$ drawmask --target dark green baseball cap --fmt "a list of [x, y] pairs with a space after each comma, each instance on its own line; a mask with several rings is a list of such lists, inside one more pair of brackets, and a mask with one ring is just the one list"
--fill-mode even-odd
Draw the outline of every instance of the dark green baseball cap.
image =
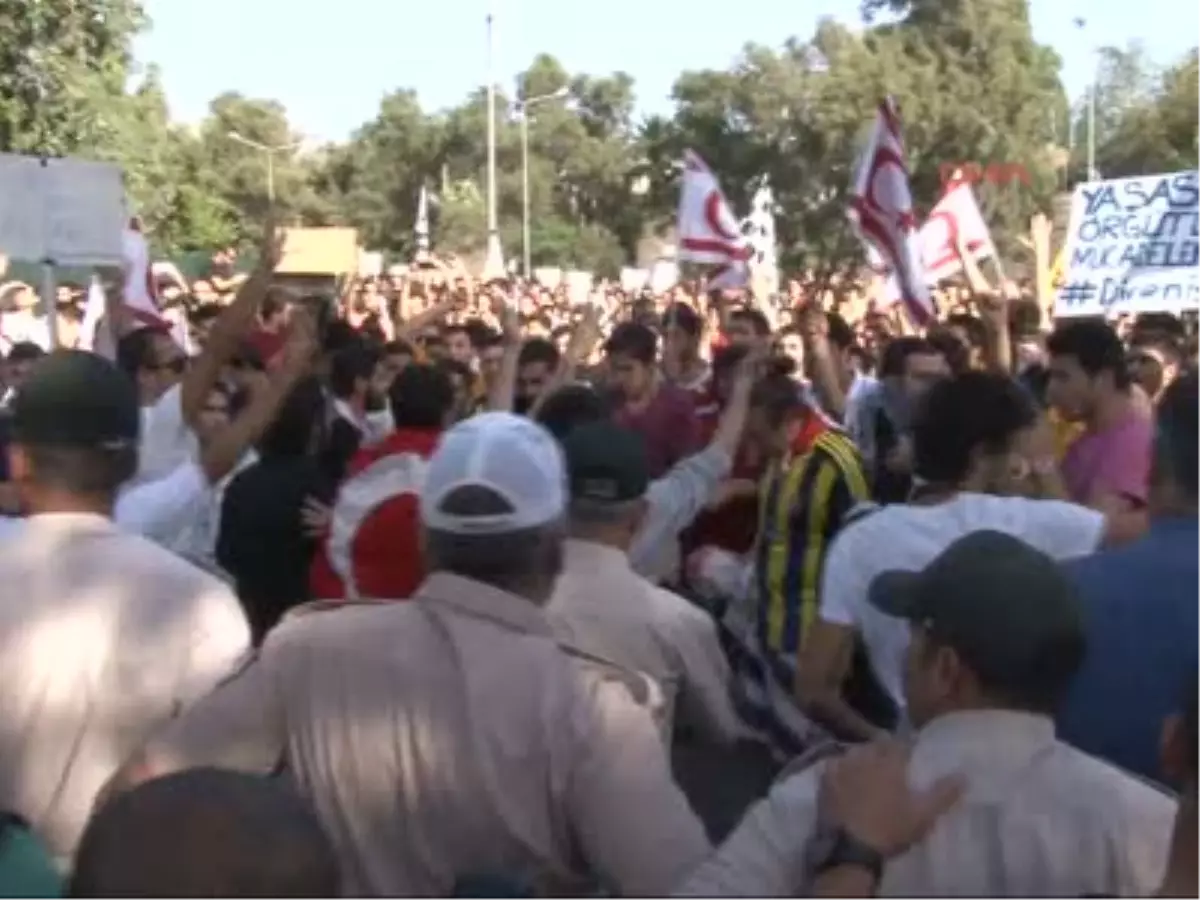
[[95, 354], [79, 350], [58, 350], [40, 359], [32, 366], [11, 402], [11, 441], [16, 444], [61, 448], [99, 448], [117, 450], [138, 447], [141, 413], [138, 392], [133, 380], [109, 361]]
[[620, 503], [641, 498], [649, 487], [649, 466], [643, 438], [638, 433], [608, 421], [599, 421], [580, 425], [569, 432], [563, 442], [572, 500], [581, 500], [598, 503]]
[[879, 610], [926, 628], [940, 642], [952, 648], [981, 679], [995, 686], [1027, 681], [1045, 666], [1047, 657], [1063, 647], [1085, 645], [1085, 633], [1081, 606], [1074, 584], [1057, 561], [1014, 536], [991, 530], [978, 530], [958, 539], [920, 571], [888, 571], [876, 577], [869, 587], [869, 602]]

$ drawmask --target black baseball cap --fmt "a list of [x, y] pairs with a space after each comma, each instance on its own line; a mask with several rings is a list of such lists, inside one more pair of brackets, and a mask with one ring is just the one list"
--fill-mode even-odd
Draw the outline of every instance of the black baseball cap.
[[11, 403], [11, 439], [14, 444], [45, 447], [122, 449], [138, 447], [141, 413], [138, 393], [133, 380], [109, 361], [97, 355], [82, 350], [59, 350], [45, 356], [32, 366]]
[[580, 425], [570, 431], [562, 442], [567, 465], [571, 499], [602, 503], [619, 503], [642, 498], [649, 486], [649, 466], [643, 438], [637, 433], [608, 421], [598, 421]]
[[1073, 583], [1056, 560], [1009, 534], [983, 529], [958, 539], [919, 572], [891, 571], [877, 576], [869, 587], [869, 602], [881, 611], [924, 627], [940, 642], [955, 650], [982, 681], [996, 685], [1025, 682], [1043, 667], [1048, 657], [1064, 646], [1084, 647], [1085, 635], [1081, 606]]

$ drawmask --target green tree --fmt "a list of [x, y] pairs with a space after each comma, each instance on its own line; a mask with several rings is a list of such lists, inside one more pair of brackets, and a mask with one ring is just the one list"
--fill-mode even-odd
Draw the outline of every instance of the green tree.
[[336, 211], [337, 218], [359, 229], [364, 246], [396, 253], [410, 253], [414, 248], [414, 230], [417, 204], [421, 187], [435, 188], [445, 155], [445, 126], [440, 118], [427, 116], [422, 110], [413, 90], [399, 90], [385, 97], [374, 120], [363, 125], [343, 147], [329, 148], [313, 176], [313, 183], [323, 191]]
[[[1096, 167], [1105, 178], [1112, 178], [1163, 173], [1197, 168], [1197, 52], [1195, 48], [1175, 65], [1159, 72], [1136, 45], [1129, 49], [1105, 48], [1096, 83]], [[1086, 116], [1078, 121], [1072, 172], [1080, 177], [1086, 172]]]
[[1002, 246], [1013, 252], [1030, 213], [1049, 200], [1056, 181], [1051, 146], [1054, 110], [1067, 108], [1057, 76], [1059, 61], [1054, 52], [1033, 42], [1025, 0], [915, 0], [907, 3], [870, 3], [866, 12], [891, 11], [891, 19], [857, 34], [832, 22], [822, 22], [810, 42], [789, 41], [780, 52], [749, 46], [731, 71], [684, 73], [676, 83], [675, 145], [695, 147], [716, 170], [734, 207], [744, 213], [750, 191], [760, 175], [768, 175], [781, 209], [777, 224], [784, 266], [830, 270], [861, 261], [861, 250], [845, 224], [846, 197], [860, 145], [882, 97], [892, 95], [901, 109], [913, 193], [919, 212], [929, 209], [941, 194], [941, 167], [948, 162], [1019, 162], [1031, 172], [1033, 185], [979, 186], [980, 202]]
[[102, 137], [106, 120], [123, 98], [131, 60], [131, 39], [145, 21], [140, 3], [135, 0], [0, 0], [0, 150], [65, 156], [96, 144]]
[[312, 172], [302, 153], [302, 138], [290, 128], [285, 108], [276, 101], [245, 97], [235, 92], [226, 92], [210, 102], [210, 114], [199, 128], [198, 148], [189, 148], [194, 155], [189, 161], [190, 175], [196, 185], [224, 203], [233, 216], [232, 224], [235, 237], [240, 243], [256, 238], [273, 204], [280, 221], [302, 222], [302, 211], [319, 205], [312, 188]]

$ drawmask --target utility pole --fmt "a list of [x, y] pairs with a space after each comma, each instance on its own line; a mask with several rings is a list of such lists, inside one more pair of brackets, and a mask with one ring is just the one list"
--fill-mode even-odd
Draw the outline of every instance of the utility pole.
[[484, 269], [485, 277], [501, 277], [504, 272], [503, 254], [498, 229], [498, 205], [496, 175], [496, 88], [495, 65], [495, 19], [493, 2], [490, 6], [486, 19], [487, 29], [487, 220], [487, 249]]

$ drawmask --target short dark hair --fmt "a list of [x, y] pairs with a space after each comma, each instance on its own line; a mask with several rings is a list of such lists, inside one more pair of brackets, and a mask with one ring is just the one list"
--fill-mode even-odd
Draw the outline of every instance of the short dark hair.
[[1111, 373], [1114, 385], [1117, 389], [1125, 389], [1131, 386], [1131, 378], [1124, 346], [1116, 331], [1103, 319], [1085, 318], [1059, 324], [1047, 339], [1047, 351], [1051, 357], [1070, 357], [1076, 360], [1082, 370], [1091, 378], [1107, 371]]
[[611, 356], [624, 356], [648, 366], [654, 365], [657, 357], [657, 336], [648, 326], [634, 322], [623, 322], [615, 327], [611, 335], [604, 345], [605, 354]]
[[805, 404], [801, 397], [799, 387], [793, 379], [783, 372], [773, 371], [762, 377], [753, 387], [750, 399], [751, 408], [760, 411], [771, 427], [778, 427], [790, 416], [804, 409]]
[[970, 367], [971, 360], [970, 353], [972, 347], [948, 328], [938, 326], [930, 329], [927, 334], [926, 339], [933, 349], [944, 357], [951, 372], [955, 374], [967, 371]]
[[698, 338], [703, 332], [703, 323], [697, 312], [689, 305], [679, 302], [669, 304], [662, 317], [664, 327], [674, 325], [691, 338]]
[[406, 340], [400, 339], [395, 339], [384, 344], [381, 351], [384, 356], [398, 355], [415, 356], [415, 350], [411, 343]]
[[310, 806], [287, 781], [213, 769], [193, 769], [148, 781], [105, 802], [89, 820], [80, 842], [67, 893], [70, 897], [165, 896], [296, 896], [319, 897], [334, 895], [340, 886], [337, 853]]
[[58, 489], [72, 495], [115, 496], [121, 486], [136, 473], [138, 462], [137, 449], [133, 447], [105, 448], [50, 446], [33, 444], [23, 446], [31, 471], [31, 478], [37, 484]]
[[942, 485], [959, 484], [971, 470], [973, 453], [982, 448], [990, 452], [999, 452], [1009, 445], [1014, 435], [1036, 423], [1038, 414], [1033, 398], [1008, 376], [986, 372], [966, 372], [935, 383], [918, 403], [913, 420], [914, 473], [925, 480]]
[[469, 381], [473, 376], [473, 372], [471, 366], [467, 363], [457, 359], [445, 358], [437, 361], [435, 365], [447, 374], [451, 376], [457, 376]]
[[[1019, 671], [982, 670], [977, 664], [964, 660], [975, 676], [982, 692], [992, 703], [1007, 709], [1052, 716], [1056, 714], [1085, 657], [1086, 651], [1086, 638], [1081, 631], [1073, 630], [1059, 635], [1055, 641], [1042, 643], [1035, 652], [1031, 652]], [[927, 631], [926, 655], [932, 654], [943, 642], [935, 632]]]
[[835, 347], [844, 351], [855, 346], [857, 342], [857, 337], [853, 329], [840, 314], [833, 312], [826, 315], [828, 326], [828, 341]]
[[748, 348], [741, 345], [730, 345], [720, 348], [714, 353], [711, 366], [713, 380], [719, 380], [732, 375], [748, 354]]
[[732, 311], [729, 315], [729, 321], [745, 321], [758, 336], [763, 337], [771, 334], [771, 326], [766, 316], [761, 310], [751, 307], [742, 307]]
[[313, 375], [298, 381], [288, 394], [275, 417], [258, 442], [257, 449], [262, 459], [279, 459], [304, 457], [321, 440], [325, 427], [328, 408], [325, 392], [319, 380]]
[[369, 346], [364, 342], [358, 342], [338, 350], [331, 359], [329, 375], [330, 388], [335, 397], [344, 398], [353, 393], [357, 381], [371, 379], [381, 358], [378, 350]]
[[983, 349], [987, 343], [988, 335], [986, 327], [979, 317], [966, 313], [955, 313], [947, 317], [944, 324], [948, 328], [958, 328], [964, 332], [971, 347], [975, 349]]
[[446, 369], [439, 365], [423, 364], [412, 364], [405, 367], [392, 382], [388, 395], [393, 421], [396, 428], [439, 428], [444, 426], [455, 402], [454, 386]]
[[549, 369], [553, 370], [557, 368], [561, 360], [561, 354], [558, 348], [552, 341], [545, 338], [536, 337], [527, 339], [522, 345], [518, 359], [518, 368], [533, 363], [545, 363]]
[[611, 413], [609, 402], [591, 386], [581, 384], [569, 384], [552, 391], [543, 401], [535, 419], [561, 442], [575, 428], [581, 425], [610, 419]]
[[116, 348], [116, 365], [132, 378], [136, 379], [141, 370], [151, 365], [154, 361], [153, 349], [156, 338], [166, 335], [166, 331], [158, 328], [143, 327], [128, 333], [118, 340]]
[[349, 323], [339, 319], [333, 319], [328, 321], [323, 330], [322, 339], [322, 350], [329, 355], [335, 355], [340, 351], [353, 345], [363, 343], [363, 339], [355, 329]]
[[[562, 523], [483, 535], [454, 533], [435, 529], [424, 529], [424, 555], [430, 571], [444, 571], [507, 590], [526, 581], [529, 576], [544, 572], [552, 565], [559, 565], [561, 557], [551, 557], [552, 552], [561, 553]], [[468, 518], [512, 514], [512, 506], [505, 498], [488, 488], [476, 485], [465, 485], [449, 492], [440, 502], [439, 509], [444, 513]]]
[[39, 345], [31, 341], [20, 341], [13, 344], [10, 350], [6, 361], [12, 363], [32, 362], [46, 355], [46, 351]]
[[259, 306], [259, 318], [264, 321], [286, 310], [289, 305], [288, 295], [283, 291], [276, 289], [271, 289], [266, 292]]
[[1167, 387], [1159, 401], [1156, 419], [1154, 465], [1156, 478], [1168, 477], [1184, 489], [1191, 500], [1195, 501], [1200, 493], [1200, 439], [1197, 434], [1200, 429], [1198, 379], [1196, 371], [1187, 371]]
[[883, 350], [880, 361], [879, 372], [881, 378], [898, 377], [905, 374], [909, 357], [923, 355], [936, 355], [942, 352], [926, 339], [914, 336], [901, 336], [889, 340]]

